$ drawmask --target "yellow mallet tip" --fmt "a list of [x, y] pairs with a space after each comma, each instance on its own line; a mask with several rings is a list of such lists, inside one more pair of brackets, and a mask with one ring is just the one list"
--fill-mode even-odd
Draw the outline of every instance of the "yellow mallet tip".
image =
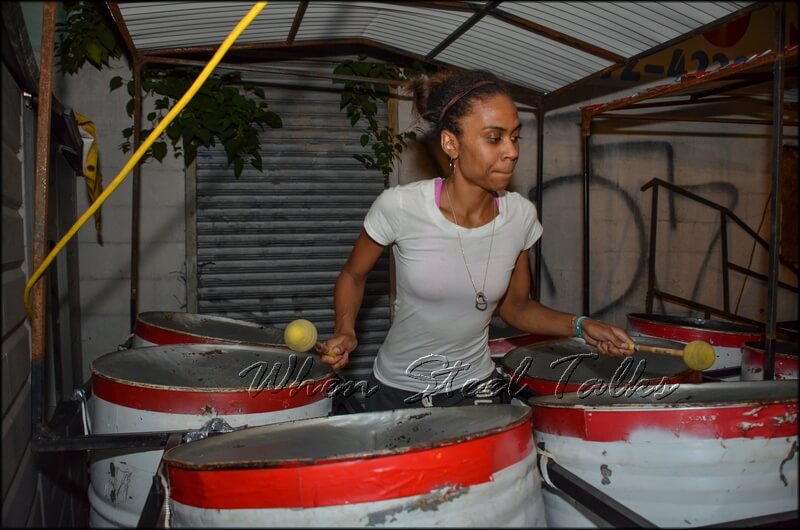
[[286, 344], [291, 350], [299, 352], [306, 352], [311, 350], [315, 345], [317, 338], [317, 330], [313, 323], [305, 319], [298, 319], [293, 321], [285, 328], [284, 335], [284, 340]]
[[713, 365], [716, 360], [716, 353], [710, 344], [701, 340], [697, 340], [688, 343], [685, 347], [683, 357], [686, 365], [693, 370], [702, 371], [708, 369]]

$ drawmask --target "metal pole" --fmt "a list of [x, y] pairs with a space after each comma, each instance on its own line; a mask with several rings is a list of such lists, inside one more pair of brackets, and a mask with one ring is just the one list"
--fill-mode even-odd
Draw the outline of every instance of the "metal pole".
[[589, 152], [590, 146], [591, 124], [591, 120], [587, 121], [582, 128], [583, 183], [583, 253], [582, 260], [583, 280], [582, 315], [590, 315], [590, 276], [589, 272], [590, 244], [590, 201], [589, 197], [590, 175], [590, 157]]
[[[46, 1], [43, 6], [42, 35], [40, 51], [40, 68], [37, 119], [35, 177], [33, 243], [33, 270], [37, 270], [44, 260], [47, 250], [46, 246], [48, 218], [51, 136], [52, 90], [55, 27], [57, 3], [52, 1]], [[46, 354], [46, 331], [45, 290], [46, 278], [44, 274], [32, 289], [31, 342], [31, 397], [32, 431], [36, 438], [46, 424], [44, 411], [45, 373], [44, 366]]]
[[[141, 176], [141, 164], [136, 164], [132, 173], [131, 248], [130, 320], [130, 332], [133, 333], [138, 313], [139, 257], [140, 237], [140, 214], [141, 192], [140, 188]], [[141, 144], [140, 138], [142, 127], [142, 76], [143, 62], [136, 56], [134, 60], [134, 133], [133, 152], [137, 151]]]
[[778, 293], [777, 284], [779, 272], [780, 217], [781, 162], [783, 135], [783, 60], [785, 16], [785, 5], [776, 1], [773, 5], [775, 16], [775, 35], [776, 59], [773, 64], [773, 139], [771, 197], [771, 219], [768, 268], [767, 316], [765, 333], [766, 345], [764, 380], [774, 380], [775, 343], [776, 335], [777, 297]]
[[[536, 205], [540, 222], [542, 222], [543, 216], [543, 155], [544, 133], [544, 110], [543, 105], [541, 101], [537, 108], [537, 166]], [[535, 301], [540, 301], [541, 297], [541, 273], [543, 256], [542, 255], [542, 242], [541, 239], [536, 243], [537, 250], [534, 268], [534, 286], [533, 297]]]
[[650, 242], [648, 261], [648, 284], [646, 296], [646, 311], [651, 314], [653, 310], [654, 295], [655, 293], [655, 270], [656, 248], [658, 213], [658, 193], [659, 185], [653, 186], [651, 209]]

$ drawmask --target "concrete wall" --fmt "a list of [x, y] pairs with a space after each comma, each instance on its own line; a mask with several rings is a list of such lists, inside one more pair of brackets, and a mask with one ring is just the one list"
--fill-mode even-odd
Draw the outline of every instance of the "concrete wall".
[[[770, 190], [771, 133], [762, 126], [739, 126], [736, 130], [716, 124], [684, 123], [652, 123], [621, 127], [598, 124], [591, 138], [591, 306], [593, 314], [623, 325], [626, 313], [644, 310], [650, 237], [652, 190], [642, 191], [641, 187], [653, 178], [661, 178], [727, 208], [768, 241], [768, 222], [759, 227]], [[581, 281], [581, 153], [578, 111], [564, 110], [547, 116], [545, 130], [544, 251], [547, 273], [542, 301], [560, 306], [579, 296]], [[722, 307], [720, 220], [719, 213], [678, 196], [671, 197], [661, 189], [659, 197], [656, 261], [656, 288], [711, 306]], [[746, 282], [737, 313], [756, 320], [766, 320], [766, 284], [750, 279]], [[754, 240], [729, 222], [729, 256], [732, 261], [747, 267]], [[779, 320], [796, 319], [796, 296], [785, 296], [780, 299]], [[743, 276], [732, 273], [730, 286], [732, 309], [745, 282]], [[751, 268], [766, 274], [766, 253], [757, 247]], [[655, 311], [686, 315], [681, 306], [656, 304]], [[796, 279], [782, 271], [781, 280], [797, 283]]]
[[[88, 379], [90, 362], [101, 355], [116, 350], [130, 334], [132, 172], [102, 206], [102, 245], [91, 220], [79, 231], [80, 252], [82, 328], [84, 375]], [[139, 267], [139, 310], [185, 310], [186, 297], [185, 270], [185, 175], [182, 159], [176, 159], [170, 151], [162, 163], [151, 160], [141, 166], [141, 193]], [[100, 166], [104, 187], [108, 186], [131, 157], [133, 153], [123, 153], [119, 146], [123, 142], [122, 129], [132, 126], [132, 120], [124, 111], [129, 97], [124, 89], [109, 92], [109, 82], [116, 74], [128, 80], [132, 74], [125, 61], [116, 61], [112, 68], [101, 71], [86, 66], [75, 76], [66, 75], [58, 77], [55, 90], [64, 105], [92, 119], [97, 127]], [[79, 192], [78, 213], [83, 213], [90, 205], [86, 194]]]

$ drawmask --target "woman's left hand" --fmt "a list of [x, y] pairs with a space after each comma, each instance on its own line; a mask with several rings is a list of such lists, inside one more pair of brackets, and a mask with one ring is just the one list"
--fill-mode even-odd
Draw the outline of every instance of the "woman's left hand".
[[581, 326], [583, 337], [586, 343], [595, 347], [602, 354], [620, 357], [633, 354], [629, 347], [633, 342], [626, 332], [620, 328], [606, 324], [602, 322], [590, 319], [586, 319], [582, 321]]

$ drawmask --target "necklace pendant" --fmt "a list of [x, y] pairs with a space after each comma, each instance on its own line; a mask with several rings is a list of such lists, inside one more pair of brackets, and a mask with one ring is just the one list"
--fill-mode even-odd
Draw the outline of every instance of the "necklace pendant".
[[476, 296], [476, 300], [475, 307], [480, 311], [485, 311], [488, 307], [488, 303], [486, 298], [483, 292], [478, 292]]

